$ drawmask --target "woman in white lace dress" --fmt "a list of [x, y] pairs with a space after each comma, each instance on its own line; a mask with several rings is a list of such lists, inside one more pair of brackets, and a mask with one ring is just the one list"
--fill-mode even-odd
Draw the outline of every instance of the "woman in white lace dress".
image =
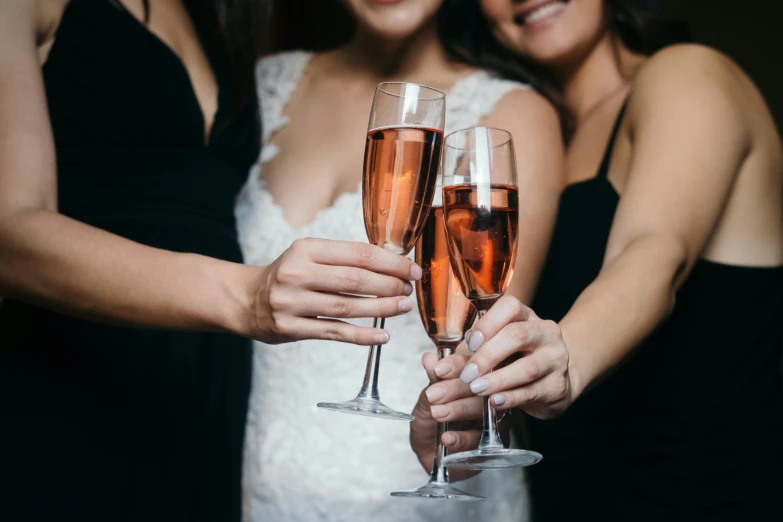
[[[238, 202], [237, 216], [246, 263], [269, 264], [295, 239], [309, 237], [365, 241], [360, 184], [367, 121], [375, 85], [386, 80], [409, 81], [433, 86], [447, 93], [446, 132], [481, 124], [509, 129], [514, 135], [519, 166], [521, 220], [519, 257], [511, 293], [528, 300], [544, 259], [561, 185], [562, 155], [559, 125], [555, 112], [545, 100], [524, 85], [498, 79], [450, 60], [437, 38], [437, 12], [443, 0], [403, 0], [396, 2], [345, 0], [357, 20], [354, 38], [347, 46], [325, 53], [289, 52], [265, 58], [258, 68], [258, 84], [263, 116], [263, 151]], [[244, 481], [246, 522], [316, 521], [377, 522], [406, 521], [527, 520], [524, 476], [520, 470], [483, 473], [460, 486], [489, 497], [484, 503], [392, 499], [390, 491], [421, 486], [428, 477], [410, 449], [408, 423], [347, 415], [316, 409], [317, 401], [339, 401], [355, 397], [365, 367], [366, 348], [340, 346], [336, 343], [307, 341], [274, 346], [255, 343], [253, 383], [246, 437]], [[392, 340], [383, 351], [381, 393], [385, 404], [410, 412], [427, 383], [420, 361], [423, 352], [434, 349], [415, 312], [386, 321]]]

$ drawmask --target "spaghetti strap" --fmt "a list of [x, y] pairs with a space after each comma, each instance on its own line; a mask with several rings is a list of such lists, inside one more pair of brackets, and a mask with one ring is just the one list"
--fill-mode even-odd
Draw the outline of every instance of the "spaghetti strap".
[[627, 100], [620, 110], [612, 131], [596, 177], [598, 179], [604, 179], [607, 177], [611, 159], [615, 143], [627, 106]]

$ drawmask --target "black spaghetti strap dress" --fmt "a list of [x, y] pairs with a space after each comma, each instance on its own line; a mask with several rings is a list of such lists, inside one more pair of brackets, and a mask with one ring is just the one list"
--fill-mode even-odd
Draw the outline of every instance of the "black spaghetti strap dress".
[[[0, 307], [0, 521], [240, 521], [241, 469], [246, 412], [251, 372], [251, 347], [249, 341], [225, 334], [191, 333], [110, 327], [72, 318], [19, 302], [7, 301]], [[193, 16], [220, 87], [219, 109], [211, 135], [205, 145], [203, 117], [186, 70], [174, 52], [113, 0], [70, 0], [43, 72], [57, 151], [59, 209], [62, 214], [141, 243], [173, 251], [200, 254], [234, 262], [242, 262], [235, 229], [234, 201], [260, 148], [256, 101], [232, 115], [227, 112], [233, 80], [225, 59]]]
[[[781, 349], [783, 345], [783, 267], [763, 268], [733, 266], [700, 260], [678, 293], [674, 313], [615, 371], [585, 393], [560, 417], [552, 420], [525, 419], [532, 448], [543, 453], [543, 462], [529, 469], [534, 522], [577, 520], [616, 521], [783, 521], [783, 388], [781, 384]], [[622, 117], [621, 111], [596, 178], [569, 186], [563, 193], [551, 248], [532, 307], [540, 317], [559, 321], [599, 273], [619, 197], [607, 177], [614, 142]]]

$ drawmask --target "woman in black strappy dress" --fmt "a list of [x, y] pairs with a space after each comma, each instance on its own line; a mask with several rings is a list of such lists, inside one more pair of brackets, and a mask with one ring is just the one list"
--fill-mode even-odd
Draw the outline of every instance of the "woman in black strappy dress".
[[[660, 46], [672, 33], [623, 0], [524, 0], [453, 1], [455, 19], [478, 20], [472, 27], [445, 34], [465, 59], [491, 61], [509, 75], [525, 73], [540, 90], [562, 100], [570, 129], [566, 159], [566, 179], [550, 250], [531, 309], [508, 297], [499, 300], [467, 338], [472, 357], [455, 356], [438, 364], [439, 376], [448, 380], [429, 387], [440, 422], [481, 417], [481, 399], [472, 395], [489, 396], [497, 409], [523, 413], [529, 446], [543, 454], [543, 461], [529, 469], [533, 518], [537, 522], [572, 520], [641, 521], [780, 521], [783, 486], [783, 391], [781, 387], [781, 349], [783, 345], [783, 155], [780, 137], [760, 93], [738, 66], [716, 51], [696, 45]], [[445, 433], [451, 452], [476, 445], [476, 432]], [[424, 424], [430, 407], [423, 394], [416, 420]], [[424, 363], [434, 379], [436, 361], [432, 358]], [[509, 357], [515, 361], [503, 368], [486, 373]]]
[[[386, 332], [321, 318], [342, 309], [345, 317], [396, 316], [408, 281], [421, 273], [410, 261], [368, 245], [307, 240], [297, 243], [269, 267], [243, 267], [233, 217], [234, 200], [259, 152], [260, 137], [253, 79], [261, 26], [262, 2], [251, 0], [3, 0], [0, 4], [0, 294], [5, 299], [0, 307], [0, 521], [206, 520], [240, 520], [240, 472], [251, 363], [249, 337], [275, 342], [305, 338], [327, 338], [367, 345], [388, 340]], [[341, 294], [347, 292], [383, 296], [369, 300]], [[365, 288], [346, 287], [353, 279], [365, 282]], [[41, 72], [38, 52], [47, 55]]]

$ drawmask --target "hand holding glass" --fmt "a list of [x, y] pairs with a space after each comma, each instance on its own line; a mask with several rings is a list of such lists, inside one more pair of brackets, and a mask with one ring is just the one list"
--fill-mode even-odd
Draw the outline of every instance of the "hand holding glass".
[[[497, 129], [479, 127], [451, 133], [445, 140], [443, 166], [443, 197], [445, 220], [451, 263], [464, 293], [477, 310], [480, 318], [504, 294], [513, 274], [517, 248], [518, 210], [518, 190], [516, 184], [516, 163], [512, 138], [508, 132]], [[442, 461], [449, 468], [481, 470], [526, 466], [540, 462], [541, 454], [532, 451], [505, 448], [500, 440], [495, 413], [489, 402], [489, 397], [485, 397], [482, 436], [478, 449], [446, 456]]]
[[[392, 82], [379, 84], [376, 90], [370, 115], [365, 152], [362, 191], [364, 220], [368, 238], [371, 243], [401, 255], [408, 255], [420, 235], [432, 203], [440, 163], [445, 111], [445, 96], [440, 91], [416, 84]], [[378, 389], [378, 376], [381, 346], [375, 346], [370, 349], [363, 384], [356, 398], [345, 403], [319, 403], [318, 407], [347, 413], [411, 421], [414, 417], [385, 406], [380, 400]], [[375, 328], [384, 328], [384, 319], [375, 319]]]

